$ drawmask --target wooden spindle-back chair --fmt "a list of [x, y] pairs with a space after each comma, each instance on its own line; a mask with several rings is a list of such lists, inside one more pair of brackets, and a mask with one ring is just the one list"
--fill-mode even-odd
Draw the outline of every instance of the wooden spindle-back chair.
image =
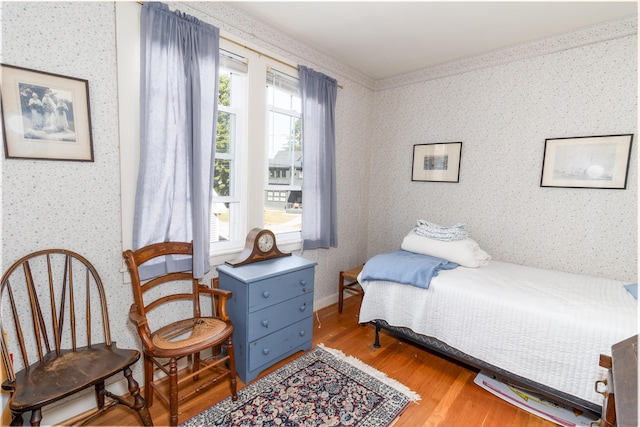
[[[18, 260], [5, 271], [0, 283], [0, 306], [2, 313], [0, 324], [2, 335], [0, 342], [2, 360], [8, 377], [1, 387], [10, 393], [8, 405], [12, 414], [11, 425], [23, 426], [23, 413], [31, 412], [30, 425], [40, 425], [43, 407], [94, 386], [97, 407], [78, 422], [86, 423], [113, 405], [122, 404], [136, 410], [144, 425], [153, 425], [147, 406], [132, 375], [131, 367], [140, 358], [140, 352], [133, 349], [121, 349], [111, 340], [107, 304], [103, 284], [94, 266], [79, 254], [63, 249], [49, 249], [31, 253]], [[116, 395], [105, 388], [105, 380], [120, 372], [126, 379], [130, 397]]]
[[[142, 342], [144, 354], [145, 380], [144, 389], [145, 399], [150, 407], [153, 403], [154, 393], [169, 407], [170, 425], [178, 425], [178, 404], [226, 377], [230, 381], [232, 400], [237, 400], [235, 363], [232, 337], [234, 328], [226, 312], [226, 302], [232, 292], [200, 284], [191, 271], [171, 272], [154, 277], [148, 280], [141, 280], [139, 269], [140, 265], [148, 265], [167, 256], [192, 257], [193, 251], [192, 243], [182, 242], [166, 242], [149, 245], [134, 251], [128, 250], [123, 253], [131, 276], [134, 299], [129, 315], [130, 319], [136, 326]], [[207, 294], [213, 297], [212, 316], [204, 316], [201, 311], [200, 294]], [[186, 357], [190, 364], [190, 369], [179, 371], [177, 361]], [[153, 378], [156, 370], [164, 373], [166, 377]], [[162, 383], [168, 377], [169, 387], [163, 387]], [[197, 381], [206, 370], [209, 376]], [[192, 387], [184, 387], [190, 380]], [[185, 304], [176, 308], [179, 303]]]

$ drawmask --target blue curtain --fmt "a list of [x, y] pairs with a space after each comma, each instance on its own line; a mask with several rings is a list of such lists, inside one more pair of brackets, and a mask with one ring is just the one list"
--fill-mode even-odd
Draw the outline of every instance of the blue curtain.
[[193, 266], [190, 259], [168, 259], [140, 270], [141, 276], [148, 278], [167, 272], [193, 269], [194, 277], [201, 278], [210, 270], [209, 257], [209, 225], [213, 183], [218, 90], [219, 29], [178, 11], [170, 11], [167, 5], [161, 3], [145, 2], [142, 7], [141, 24], [141, 64], [140, 161], [135, 210], [133, 244], [134, 250], [153, 243], [168, 241], [194, 241]]
[[337, 211], [335, 149], [335, 107], [337, 96], [337, 80], [304, 66], [299, 66], [299, 72], [302, 107], [303, 166], [304, 176], [302, 188], [302, 231], [303, 249], [338, 247], [337, 231]]

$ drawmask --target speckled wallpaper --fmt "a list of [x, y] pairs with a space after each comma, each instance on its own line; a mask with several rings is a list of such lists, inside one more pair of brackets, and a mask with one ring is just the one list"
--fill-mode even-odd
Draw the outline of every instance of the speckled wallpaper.
[[[236, 37], [259, 48], [335, 77], [341, 86], [337, 103], [337, 164], [339, 248], [304, 252], [303, 256], [317, 262], [315, 304], [319, 308], [337, 301], [338, 272], [365, 262], [368, 256], [399, 247], [402, 238], [419, 218], [446, 224], [465, 223], [471, 236], [495, 259], [635, 281], [637, 264], [637, 139], [634, 143], [627, 190], [600, 190], [539, 188], [545, 138], [637, 132], [637, 35], [631, 35], [584, 41], [570, 48], [545, 51], [545, 43], [532, 46], [528, 55], [494, 55], [494, 60], [470, 67], [461, 66], [436, 74], [422, 73], [379, 84], [325, 55], [221, 2], [168, 4], [219, 27], [224, 34]], [[94, 263], [105, 283], [110, 307], [112, 336], [122, 347], [138, 346], [138, 340], [127, 318], [132, 292], [122, 278], [122, 248], [121, 189], [136, 183], [120, 181], [116, 23], [114, 2], [2, 2], [2, 63], [88, 80], [95, 163], [2, 159], [2, 264], [4, 268], [28, 252], [49, 247], [64, 247], [81, 253]], [[463, 141], [460, 183], [411, 182], [412, 148], [414, 144]]]
[[[626, 190], [540, 188], [545, 138], [637, 133], [637, 39], [634, 35], [438, 79], [377, 92], [373, 134], [375, 150], [371, 160], [370, 206], [378, 206], [383, 214], [372, 212], [368, 219], [369, 233], [367, 252], [370, 256], [396, 247], [419, 218], [445, 225], [465, 222], [469, 233], [494, 259], [571, 272], [635, 281], [637, 271], [637, 138], [634, 139]], [[411, 182], [413, 144], [463, 141], [459, 183]]]
[[[114, 4], [109, 2], [23, 2], [3, 2], [2, 7], [2, 63], [88, 80], [94, 155], [95, 162], [79, 162], [9, 159], [3, 159], [2, 178], [3, 195], [2, 262], [5, 268], [22, 256], [33, 251], [53, 247], [69, 249], [78, 252], [88, 258], [100, 272], [112, 302], [116, 295], [127, 295], [130, 286], [123, 283], [119, 271], [121, 264], [119, 155]], [[128, 309], [123, 305], [113, 304], [111, 312], [112, 333], [114, 337], [125, 337], [124, 343], [132, 344], [126, 314]]]

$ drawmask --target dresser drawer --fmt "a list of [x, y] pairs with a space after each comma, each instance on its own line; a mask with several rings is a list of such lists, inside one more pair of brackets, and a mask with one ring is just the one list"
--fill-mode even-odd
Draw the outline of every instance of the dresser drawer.
[[309, 293], [313, 294], [313, 288], [314, 268], [308, 268], [301, 270], [295, 271], [253, 283], [248, 292], [248, 301], [249, 305], [248, 310], [250, 313], [292, 298], [301, 295]]
[[286, 326], [299, 321], [311, 315], [313, 308], [313, 293], [308, 293], [281, 303], [249, 314], [247, 325], [248, 331], [248, 341], [250, 342], [272, 333]]
[[249, 344], [249, 370], [252, 371], [274, 360], [278, 359], [278, 357], [294, 348], [312, 340], [313, 317], [310, 316], [298, 322], [264, 337]]

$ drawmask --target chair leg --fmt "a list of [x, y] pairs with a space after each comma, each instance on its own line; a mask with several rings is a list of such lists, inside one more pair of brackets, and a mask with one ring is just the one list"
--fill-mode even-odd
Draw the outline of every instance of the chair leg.
[[103, 409], [104, 407], [105, 399], [105, 395], [104, 391], [105, 387], [104, 382], [103, 380], [95, 385], [95, 391], [97, 407], [99, 409]]
[[153, 389], [152, 385], [154, 374], [154, 367], [152, 359], [148, 356], [144, 355], [144, 383], [145, 381], [144, 390], [144, 398], [148, 407], [151, 407], [153, 404]]
[[13, 426], [23, 426], [23, 414], [19, 412], [13, 412], [12, 410], [12, 419], [10, 425]]
[[128, 389], [130, 394], [133, 398], [134, 402], [133, 407], [137, 412], [144, 426], [153, 426], [153, 422], [150, 415], [147, 405], [144, 399], [140, 396], [140, 392], [139, 385], [133, 377], [131, 369], [128, 366], [123, 372], [128, 382]]
[[[40, 425], [42, 418], [41, 408], [39, 408], [32, 411], [30, 421], [31, 426], [40, 426]], [[23, 424], [18, 424], [21, 425]]]
[[232, 401], [237, 401], [238, 397], [237, 392], [237, 376], [235, 366], [235, 357], [232, 339], [233, 338], [229, 337], [226, 347], [227, 355], [229, 357], [228, 361], [228, 365], [230, 372], [230, 385], [231, 391]]
[[[197, 372], [200, 368], [200, 352], [193, 354], [192, 372]], [[195, 375], [193, 378], [194, 381], [197, 381], [199, 379], [199, 375]]]
[[178, 426], [178, 402], [177, 367], [177, 358], [171, 358], [169, 365], [169, 383], [170, 389], [169, 393], [170, 411], [170, 426]]
[[339, 308], [339, 313], [342, 313], [343, 307], [343, 294], [344, 276], [344, 272], [341, 271], [339, 274], [339, 303], [338, 310]]

